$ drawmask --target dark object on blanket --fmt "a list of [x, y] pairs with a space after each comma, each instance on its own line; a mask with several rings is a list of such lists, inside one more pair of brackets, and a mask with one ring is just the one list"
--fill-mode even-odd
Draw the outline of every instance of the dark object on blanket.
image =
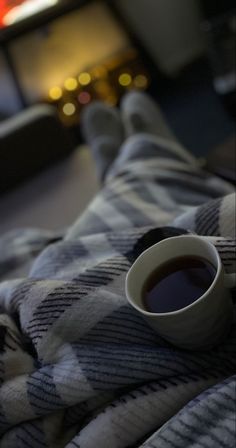
[[73, 140], [59, 121], [55, 108], [47, 105], [40, 105], [29, 108], [15, 116], [4, 121], [0, 125], [0, 164], [1, 168], [0, 183], [0, 193], [12, 187], [17, 183], [29, 177], [51, 163], [67, 155], [75, 147]]
[[209, 153], [206, 162], [207, 162], [206, 169], [211, 172], [217, 175], [234, 184], [236, 184], [236, 137], [234, 136], [228, 140], [224, 143], [220, 145]]

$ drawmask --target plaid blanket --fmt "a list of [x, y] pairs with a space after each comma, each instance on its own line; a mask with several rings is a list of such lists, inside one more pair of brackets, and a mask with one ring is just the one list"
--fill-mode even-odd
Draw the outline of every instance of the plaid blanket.
[[230, 185], [202, 171], [194, 160], [179, 147], [168, 148], [159, 142], [155, 156], [139, 157], [121, 164], [115, 164], [102, 189], [76, 223], [62, 235], [33, 229], [19, 230], [7, 234], [0, 239], [0, 355], [0, 448], [112, 448], [137, 447], [156, 448], [217, 447], [230, 448], [235, 446], [235, 411], [236, 327], [234, 323], [227, 339], [220, 345], [209, 351], [190, 352], [176, 348], [157, 335], [143, 320], [139, 313], [128, 305], [124, 291], [125, 276], [132, 263], [143, 250], [165, 237], [188, 230], [209, 237], [216, 245], [227, 272], [235, 272], [235, 196]]

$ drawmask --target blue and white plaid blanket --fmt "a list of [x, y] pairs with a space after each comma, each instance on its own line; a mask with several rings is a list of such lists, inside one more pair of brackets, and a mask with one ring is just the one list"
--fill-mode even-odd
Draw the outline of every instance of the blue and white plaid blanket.
[[236, 333], [235, 321], [228, 337], [221, 345], [209, 351], [190, 352], [176, 348], [157, 335], [127, 303], [124, 290], [126, 273], [137, 256], [146, 248], [173, 232], [165, 226], [188, 229], [201, 235], [213, 236], [227, 273], [235, 271], [235, 196], [230, 185], [202, 171], [192, 157], [176, 146], [168, 149], [160, 140], [155, 149], [155, 156], [141, 157], [115, 165], [103, 188], [76, 223], [63, 235], [30, 229], [11, 232], [0, 239], [0, 367], [0, 448], [122, 448], [126, 447], [167, 448], [231, 448], [235, 447]]

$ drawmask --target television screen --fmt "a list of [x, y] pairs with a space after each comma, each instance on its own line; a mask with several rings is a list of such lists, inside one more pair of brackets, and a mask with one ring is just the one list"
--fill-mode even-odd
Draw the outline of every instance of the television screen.
[[49, 7], [53, 6], [61, 0], [0, 0], [0, 28], [3, 28], [18, 22], [35, 14]]

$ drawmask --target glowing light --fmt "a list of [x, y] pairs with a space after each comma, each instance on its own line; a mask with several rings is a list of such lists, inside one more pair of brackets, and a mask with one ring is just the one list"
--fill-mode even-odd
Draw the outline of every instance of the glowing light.
[[137, 75], [134, 79], [134, 86], [138, 88], [145, 89], [147, 87], [148, 83], [148, 78], [144, 75], [141, 74]]
[[72, 116], [75, 113], [76, 109], [75, 105], [72, 103], [66, 103], [63, 107], [63, 113], [68, 116]]
[[53, 6], [58, 3], [58, 0], [25, 0], [24, 3], [14, 7], [3, 17], [3, 24], [6, 26], [11, 25], [19, 21], [31, 16], [36, 13], [42, 10], [51, 6]]
[[84, 91], [82, 92], [78, 95], [78, 100], [80, 104], [84, 105], [89, 103], [91, 99], [91, 95], [88, 92]]
[[71, 91], [75, 90], [78, 86], [77, 80], [74, 78], [69, 78], [67, 79], [66, 79], [64, 83], [64, 88], [65, 86], [66, 90]]
[[83, 86], [84, 86], [88, 85], [91, 81], [91, 76], [90, 74], [86, 72], [82, 72], [78, 77], [79, 83]]
[[53, 100], [57, 100], [61, 98], [62, 94], [62, 89], [60, 87], [56, 86], [54, 87], [52, 87], [49, 91], [49, 97]]
[[119, 79], [118, 80], [120, 85], [126, 87], [130, 85], [132, 81], [132, 79], [130, 75], [131, 74], [126, 73], [122, 73], [119, 77]]

